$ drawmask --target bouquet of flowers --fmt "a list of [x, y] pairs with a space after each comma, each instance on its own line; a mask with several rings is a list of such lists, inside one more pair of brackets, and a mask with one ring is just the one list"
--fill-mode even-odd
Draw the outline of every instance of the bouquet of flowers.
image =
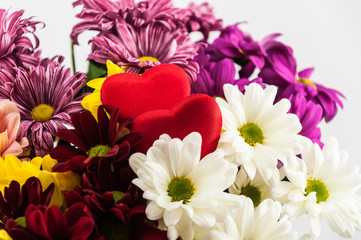
[[[77, 16], [81, 21], [73, 27], [71, 37], [73, 44], [78, 45], [78, 35], [88, 30], [96, 31], [96, 35], [90, 40], [89, 73], [73, 72], [63, 65], [64, 57], [44, 58], [38, 48], [40, 42], [35, 32], [45, 24], [23, 16], [23, 11], [0, 10], [0, 239], [143, 239], [223, 240], [318, 239], [323, 218], [336, 235], [351, 238], [361, 227], [361, 197], [356, 194], [361, 185], [361, 175], [358, 168], [346, 167], [347, 153], [339, 150], [335, 137], [323, 142], [319, 125], [321, 121], [331, 121], [343, 105], [344, 94], [312, 81], [313, 68], [298, 70], [292, 48], [279, 40], [280, 34], [271, 34], [258, 41], [242, 30], [242, 23], [226, 26], [214, 15], [212, 7], [206, 3], [200, 5], [192, 3], [186, 8], [178, 8], [169, 0], [76, 0], [73, 5], [83, 7]], [[310, 233], [300, 236], [293, 230], [290, 221], [307, 214]], [[211, 31], [219, 34], [213, 41], [209, 37]], [[198, 42], [190, 38], [195, 34], [202, 36]]]

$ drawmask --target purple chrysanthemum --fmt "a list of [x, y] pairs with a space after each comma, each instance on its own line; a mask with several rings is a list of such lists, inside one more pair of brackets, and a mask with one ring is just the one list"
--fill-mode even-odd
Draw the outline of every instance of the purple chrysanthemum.
[[[34, 33], [38, 24], [42, 22], [34, 21], [30, 18], [22, 19], [23, 11], [16, 11], [11, 14], [10, 15], [6, 9], [0, 9], [0, 42], [1, 40], [0, 49], [0, 69], [3, 69], [12, 73], [15, 73], [13, 69], [15, 67], [22, 66], [20, 67], [28, 68], [33, 65], [34, 61], [32, 55], [34, 54], [34, 50], [38, 47], [39, 43], [38, 39]], [[35, 46], [26, 34], [28, 33], [34, 36], [35, 42]]]
[[340, 98], [345, 98], [341, 92], [310, 81], [310, 77], [314, 69], [310, 68], [304, 70], [297, 73], [297, 64], [291, 48], [278, 41], [275, 40], [280, 34], [272, 34], [263, 41], [263, 46], [267, 52], [266, 63], [264, 68], [260, 71], [259, 75], [265, 83], [271, 84], [279, 87], [276, 100], [283, 98], [289, 98], [294, 95], [301, 94], [306, 97], [307, 100], [321, 106], [323, 110], [323, 116], [326, 122], [330, 122], [337, 113], [337, 106], [344, 107]]
[[316, 104], [311, 101], [307, 101], [305, 97], [301, 94], [297, 94], [290, 97], [291, 107], [289, 111], [291, 113], [293, 113], [298, 116], [299, 119], [302, 126], [302, 130], [298, 133], [301, 135], [307, 137], [313, 141], [311, 142], [317, 142], [322, 148], [323, 144], [320, 139], [321, 137], [321, 131], [318, 125], [322, 119], [322, 107]]
[[164, 63], [171, 63], [180, 66], [188, 75], [191, 81], [195, 81], [198, 70], [198, 64], [192, 60], [197, 52], [199, 45], [192, 43], [187, 32], [183, 29], [171, 30], [167, 29], [164, 25], [153, 22], [143, 27], [135, 28], [124, 21], [117, 21], [117, 34], [104, 34], [93, 38], [92, 42], [93, 46], [93, 53], [89, 55], [89, 59], [105, 64], [108, 59], [121, 66], [128, 66], [125, 72], [130, 72], [137, 73], [151, 67]]
[[211, 52], [211, 61], [217, 61], [224, 58], [229, 58], [234, 60], [238, 64], [243, 68], [239, 71], [240, 78], [246, 78], [250, 77], [253, 72], [255, 68], [262, 68], [265, 62], [264, 57], [266, 53], [260, 43], [256, 41], [254, 41], [250, 35], [242, 31], [238, 28], [238, 24], [229, 26], [222, 30], [219, 38], [215, 39], [213, 43], [208, 47], [208, 51]]
[[235, 78], [236, 70], [234, 62], [231, 60], [226, 58], [219, 61], [210, 61], [211, 55], [205, 53], [205, 47], [200, 47], [202, 48], [198, 51], [198, 55], [195, 57], [195, 61], [199, 64], [200, 68], [200, 72], [197, 77], [197, 81], [196, 81], [191, 84], [192, 92], [193, 94], [198, 93], [206, 94], [213, 97], [224, 97], [223, 85], [228, 83], [239, 87], [240, 91], [244, 92], [244, 87], [254, 82], [262, 85], [262, 81], [259, 77], [251, 81], [246, 78], [242, 78], [237, 80]]
[[81, 73], [70, 74], [70, 69], [61, 66], [61, 62], [55, 61], [50, 63], [47, 67], [39, 66], [35, 68], [30, 72], [22, 68], [16, 68], [16, 74], [15, 79], [11, 82], [7, 82], [0, 86], [0, 99], [9, 99], [17, 104], [21, 117], [21, 129], [20, 136], [28, 138], [35, 151], [36, 155], [43, 156], [49, 153], [53, 146], [53, 138], [59, 129], [65, 129], [64, 124], [71, 124], [70, 115], [81, 110], [80, 100], [73, 100], [76, 94], [85, 83], [85, 74]]

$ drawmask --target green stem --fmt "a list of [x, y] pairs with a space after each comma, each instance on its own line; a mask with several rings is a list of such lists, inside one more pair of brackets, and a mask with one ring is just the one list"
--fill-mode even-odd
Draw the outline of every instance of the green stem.
[[76, 71], [75, 55], [74, 52], [74, 44], [71, 43], [71, 52], [72, 66], [73, 73], [77, 72]]

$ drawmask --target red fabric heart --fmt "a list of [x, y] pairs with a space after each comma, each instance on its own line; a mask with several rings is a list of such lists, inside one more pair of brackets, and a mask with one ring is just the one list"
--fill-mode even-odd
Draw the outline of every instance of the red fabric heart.
[[183, 69], [173, 64], [161, 64], [146, 71], [141, 76], [136, 74], [126, 73], [116, 74], [108, 77], [104, 82], [101, 89], [101, 100], [107, 111], [110, 112], [119, 107], [119, 118], [136, 117], [145, 112], [160, 109], [169, 109], [179, 101], [190, 95], [190, 86], [189, 79]]
[[142, 134], [144, 138], [142, 142], [135, 147], [136, 151], [144, 153], [152, 146], [154, 141], [158, 139], [160, 135], [166, 133], [171, 136], [169, 137], [182, 139], [192, 132], [199, 132], [202, 137], [202, 144], [201, 157], [203, 157], [216, 149], [221, 132], [222, 124], [222, 117], [220, 109], [218, 105], [213, 98], [203, 94], [195, 94], [184, 99], [176, 105], [171, 110], [158, 110], [147, 112], [139, 116], [134, 120], [131, 132], [137, 132]]

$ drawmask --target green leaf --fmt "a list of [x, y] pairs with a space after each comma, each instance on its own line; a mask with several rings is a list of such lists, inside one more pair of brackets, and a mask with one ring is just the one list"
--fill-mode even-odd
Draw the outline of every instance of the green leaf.
[[88, 81], [94, 79], [101, 77], [102, 77], [106, 76], [107, 72], [106, 66], [105, 64], [101, 64], [92, 60], [89, 61], [88, 76]]

